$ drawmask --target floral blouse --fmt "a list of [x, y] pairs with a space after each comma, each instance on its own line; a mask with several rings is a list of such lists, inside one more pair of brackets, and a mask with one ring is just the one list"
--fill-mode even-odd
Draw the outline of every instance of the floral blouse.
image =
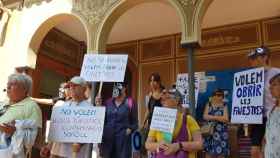
[[266, 126], [266, 132], [265, 137], [266, 141], [265, 150], [265, 158], [280, 158], [280, 139], [279, 135], [280, 131], [280, 107], [275, 107], [273, 111], [272, 110], [270, 114]]

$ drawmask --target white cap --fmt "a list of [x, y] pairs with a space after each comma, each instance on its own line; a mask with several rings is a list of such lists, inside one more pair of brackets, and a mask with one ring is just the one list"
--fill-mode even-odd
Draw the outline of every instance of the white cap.
[[80, 85], [84, 87], [88, 84], [87, 83], [82, 77], [78, 76], [75, 76], [72, 78], [71, 79], [69, 82], [69, 84], [73, 83], [72, 84]]

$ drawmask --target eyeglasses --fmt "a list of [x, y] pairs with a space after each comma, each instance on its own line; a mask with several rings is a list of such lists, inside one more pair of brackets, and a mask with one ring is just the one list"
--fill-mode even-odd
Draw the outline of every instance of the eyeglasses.
[[178, 96], [174, 95], [174, 93], [171, 93], [168, 91], [163, 91], [162, 93], [162, 97], [165, 99], [177, 99], [177, 97]]

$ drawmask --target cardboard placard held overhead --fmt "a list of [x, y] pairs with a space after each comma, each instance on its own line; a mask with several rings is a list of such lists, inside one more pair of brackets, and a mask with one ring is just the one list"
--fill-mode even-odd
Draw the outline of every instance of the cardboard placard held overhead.
[[84, 78], [87, 81], [91, 81], [110, 82], [123, 82], [127, 63], [128, 55], [124, 55], [100, 54], [85, 54], [84, 59], [80, 76]]
[[236, 73], [234, 75], [233, 89], [232, 102], [231, 123], [235, 123], [256, 124], [261, 124], [262, 122], [263, 114], [264, 92], [264, 68], [254, 68], [256, 69], [252, 69]]
[[48, 137], [48, 140], [52, 142], [61, 142], [65, 143], [69, 142], [74, 143], [72, 142], [79, 143], [101, 143], [103, 131], [105, 115], [105, 107], [83, 106], [84, 107], [70, 106], [64, 105], [66, 106], [55, 107], [53, 108], [50, 125], [50, 129]]

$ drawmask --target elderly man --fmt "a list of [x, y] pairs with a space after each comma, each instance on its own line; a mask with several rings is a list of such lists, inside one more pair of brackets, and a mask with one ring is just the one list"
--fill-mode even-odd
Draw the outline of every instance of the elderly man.
[[[72, 156], [73, 152], [77, 153], [77, 154], [76, 158], [88, 158], [90, 154], [90, 145], [88, 144], [68, 143], [61, 143], [55, 142], [49, 144], [42, 148], [41, 152], [41, 156], [44, 157], [48, 157], [48, 154], [51, 149], [51, 158], [72, 158]], [[93, 106], [87, 100], [85, 93], [87, 84], [85, 80], [81, 77], [75, 76], [69, 81], [68, 85], [70, 88], [70, 93], [72, 100], [66, 102], [61, 106], [80, 106], [78, 107], [85, 106]]]
[[[24, 148], [30, 151], [37, 135], [37, 130], [42, 127], [42, 115], [41, 111], [39, 107], [29, 96], [32, 86], [32, 79], [28, 76], [24, 74], [13, 74], [8, 77], [7, 90], [7, 95], [9, 99], [8, 103], [1, 107], [0, 118], [0, 134], [1, 136], [0, 147], [4, 150], [6, 146], [7, 148], [12, 147], [12, 153], [13, 157], [25, 157], [25, 153]], [[26, 139], [29, 143], [27, 144]]]

